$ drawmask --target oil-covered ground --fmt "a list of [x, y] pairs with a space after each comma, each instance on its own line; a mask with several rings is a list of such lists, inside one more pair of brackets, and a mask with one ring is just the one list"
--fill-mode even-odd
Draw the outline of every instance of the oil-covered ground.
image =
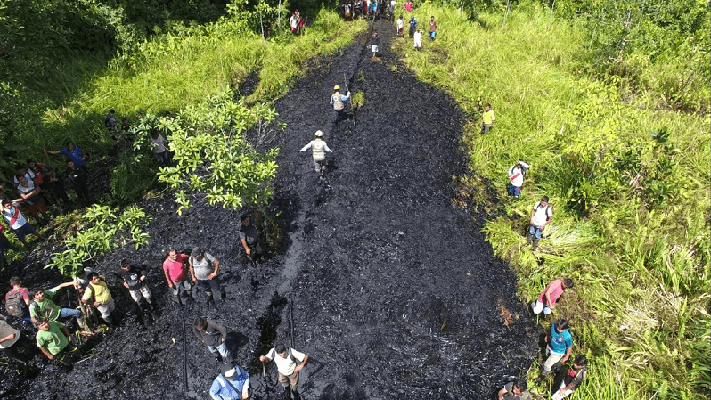
[[[457, 148], [465, 116], [447, 95], [416, 80], [389, 51], [389, 43], [396, 38], [389, 22], [374, 22], [383, 39], [379, 61], [372, 62], [364, 36], [297, 83], [275, 106], [286, 127], [273, 144], [281, 147], [272, 213], [281, 212], [283, 244], [256, 268], [246, 265], [238, 244], [239, 212], [208, 206], [203, 196], [194, 195], [195, 207], [178, 217], [170, 197], [143, 202], [152, 217], [151, 244], [136, 251], [129, 247], [115, 252], [96, 267], [107, 277], [123, 315], [119, 328], [83, 345], [67, 365], [48, 363], [36, 357], [30, 377], [22, 378], [11, 368], [3, 367], [2, 394], [7, 398], [48, 399], [204, 399], [221, 366], [193, 336], [190, 324], [200, 314], [224, 323], [229, 331], [229, 345], [237, 362], [249, 370], [255, 399], [282, 399], [274, 365], [268, 365], [266, 383], [257, 356], [279, 341], [310, 355], [301, 377], [300, 390], [302, 399], [490, 399], [505, 375], [524, 375], [536, 354], [536, 327], [515, 295], [517, 280], [505, 264], [495, 258], [480, 229], [482, 222], [452, 205], [452, 176], [466, 172], [466, 156]], [[168, 248], [187, 249], [197, 245], [220, 260], [226, 299], [211, 310], [201, 295], [194, 304], [179, 306], [172, 302], [160, 266]], [[148, 280], [162, 312], [153, 324], [141, 324], [115, 272], [121, 258], [152, 267]], [[336, 126], [328, 102], [334, 83], [343, 86], [346, 74], [351, 92], [364, 92], [364, 107]], [[298, 152], [321, 129], [332, 152], [323, 180], [313, 171], [311, 154]], [[26, 281], [60, 280], [38, 268], [49, 259], [46, 252], [34, 251], [22, 273]]]

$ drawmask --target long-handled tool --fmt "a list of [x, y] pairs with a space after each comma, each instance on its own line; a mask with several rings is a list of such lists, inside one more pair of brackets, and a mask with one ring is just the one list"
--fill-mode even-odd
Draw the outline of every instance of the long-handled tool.
[[[352, 94], [349, 98], [350, 105], [353, 118], [354, 127], [355, 129], [356, 124], [356, 120], [355, 109], [353, 105]], [[344, 85], [347, 93], [349, 92], [348, 87], [348, 80], [346, 75], [344, 72]]]

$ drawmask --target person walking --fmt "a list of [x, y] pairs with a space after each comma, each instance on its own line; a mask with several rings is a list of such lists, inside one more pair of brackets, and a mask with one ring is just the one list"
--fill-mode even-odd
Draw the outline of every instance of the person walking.
[[537, 315], [543, 312], [544, 315], [550, 315], [555, 304], [565, 290], [574, 287], [574, 282], [572, 279], [564, 278], [551, 281], [535, 302], [531, 304], [533, 312]]
[[168, 286], [173, 292], [175, 302], [180, 305], [182, 297], [191, 297], [191, 286], [190, 282], [187, 278], [187, 270], [185, 266], [188, 256], [179, 253], [172, 247], [168, 252], [167, 256], [163, 263], [163, 271]]
[[415, 50], [421, 50], [422, 46], [421, 37], [421, 33], [420, 29], [417, 29], [413, 36], [413, 46]]
[[346, 95], [340, 95], [340, 86], [335, 84], [334, 88], [334, 92], [330, 98], [330, 103], [333, 108], [335, 115], [335, 119], [334, 123], [338, 124], [339, 121], [343, 119], [344, 115], [345, 103], [350, 97], [351, 93], [348, 91]]
[[210, 352], [216, 356], [218, 362], [231, 363], [231, 356], [229, 351], [226, 346], [226, 342], [227, 332], [225, 327], [213, 321], [200, 317], [199, 317], [194, 320], [193, 332], [200, 342], [200, 343], [205, 344]]
[[115, 326], [115, 322], [111, 314], [115, 308], [115, 303], [112, 297], [108, 286], [103, 278], [97, 273], [93, 272], [87, 275], [89, 282], [86, 288], [82, 301], [86, 304], [92, 304], [99, 312], [103, 320], [111, 327]]
[[245, 253], [250, 261], [254, 264], [261, 259], [263, 252], [262, 248], [258, 240], [258, 234], [255, 226], [251, 222], [250, 214], [246, 213], [241, 216], [241, 223], [239, 235], [240, 237], [240, 243], [245, 251]]
[[298, 395], [299, 372], [305, 365], [308, 359], [308, 355], [300, 352], [292, 348], [288, 348], [282, 344], [278, 344], [265, 355], [260, 355], [259, 360], [263, 363], [274, 361], [277, 367], [278, 373], [278, 380], [282, 385], [284, 389], [286, 398], [290, 398], [289, 390], [289, 386], [296, 399]]
[[561, 400], [572, 394], [580, 385], [586, 377], [587, 373], [587, 361], [586, 357], [582, 355], [578, 355], [575, 359], [572, 368], [569, 369], [560, 384], [559, 390], [554, 393], [551, 398], [553, 400]]
[[11, 230], [17, 237], [19, 241], [26, 245], [25, 237], [29, 234], [35, 235], [38, 239], [42, 240], [46, 239], [42, 235], [35, 231], [31, 224], [29, 224], [20, 211], [18, 203], [14, 203], [9, 199], [3, 199], [2, 202], [3, 207], [2, 214], [5, 220], [9, 225]]
[[518, 200], [520, 195], [522, 184], [523, 186], [523, 179], [529, 166], [523, 160], [519, 159], [515, 165], [509, 168], [508, 175], [510, 180], [509, 191], [509, 195], [513, 197], [515, 201]]
[[540, 201], [535, 204], [531, 214], [529, 229], [527, 237], [527, 244], [533, 242], [532, 250], [535, 250], [538, 246], [539, 242], [542, 237], [542, 233], [546, 225], [551, 224], [553, 213], [552, 207], [548, 204], [549, 200], [548, 196], [543, 196]]
[[377, 55], [379, 51], [380, 39], [379, 35], [377, 31], [374, 31], [370, 42], [371, 46], [372, 55], [371, 60], [375, 61]]
[[313, 154], [314, 164], [315, 171], [321, 175], [324, 168], [323, 164], [325, 160], [325, 152], [331, 152], [331, 150], [328, 146], [325, 141], [322, 141], [323, 133], [320, 129], [315, 132], [315, 139], [310, 142], [303, 147], [300, 151], [304, 152], [309, 149], [312, 149]]
[[189, 259], [189, 268], [193, 286], [193, 298], [196, 298], [196, 294], [198, 289], [206, 290], [208, 299], [208, 304], [215, 306], [215, 299], [216, 295], [222, 301], [222, 295], [219, 281], [217, 275], [220, 263], [217, 259], [207, 252], [203, 252], [200, 248], [197, 247], [192, 249], [191, 256]]
[[250, 389], [249, 374], [241, 367], [237, 365], [233, 366], [227, 365], [222, 365], [222, 373], [215, 378], [209, 390], [209, 394], [213, 400], [247, 400], [250, 396]]
[[493, 109], [491, 107], [490, 103], [485, 104], [485, 110], [482, 116], [482, 125], [481, 134], [487, 134], [495, 121], [495, 117]]
[[429, 22], [429, 33], [430, 41], [434, 41], [436, 37], [437, 24], [434, 18], [434, 16], [431, 16], [431, 18]]
[[548, 357], [542, 366], [542, 371], [535, 380], [536, 384], [550, 375], [553, 365], [559, 363], [563, 364], [568, 360], [572, 352], [573, 338], [569, 331], [568, 321], [562, 318], [551, 325], [549, 334], [546, 338], [547, 345], [546, 350]]

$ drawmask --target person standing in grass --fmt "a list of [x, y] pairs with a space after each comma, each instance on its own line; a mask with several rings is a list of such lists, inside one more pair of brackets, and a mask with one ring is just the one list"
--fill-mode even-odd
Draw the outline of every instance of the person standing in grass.
[[435, 41], [434, 40], [436, 37], [437, 24], [434, 18], [434, 16], [431, 16], [431, 18], [429, 22], [429, 36], [431, 41]]
[[150, 139], [153, 144], [153, 152], [159, 164], [163, 165], [168, 163], [168, 149], [167, 151], [165, 140], [161, 134], [157, 131], [153, 131], [150, 136]]
[[77, 195], [78, 200], [80, 204], [85, 206], [90, 203], [90, 197], [88, 189], [86, 173], [85, 169], [78, 166], [71, 160], [67, 162], [67, 168], [65, 173], [71, 183], [73, 188]]
[[80, 148], [75, 147], [72, 142], [68, 142], [66, 148], [58, 151], [46, 151], [45, 149], [45, 154], [51, 154], [56, 155], [63, 154], [68, 160], [73, 161], [76, 166], [82, 168], [86, 168], [85, 159], [86, 161], [86, 155], [84, 151]]
[[[411, 0], [407, 0], [405, 4], [404, 5], [405, 10], [409, 13], [412, 12], [413, 6], [413, 4]], [[411, 36], [412, 38], [412, 35]]]
[[534, 313], [538, 316], [542, 311], [544, 315], [550, 315], [555, 304], [566, 289], [573, 288], [574, 286], [574, 280], [567, 278], [560, 278], [562, 279], [557, 279], [549, 283], [549, 284], [534, 303], [531, 304]]
[[559, 390], [555, 392], [551, 398], [553, 400], [561, 400], [567, 397], [575, 391], [585, 379], [587, 374], [587, 361], [586, 357], [582, 355], [578, 355], [575, 359], [572, 368], [568, 370], [561, 383]]
[[494, 111], [488, 102], [485, 106], [485, 111], [482, 116], [482, 125], [481, 134], [487, 134], [495, 121]]
[[24, 244], [27, 244], [25, 240], [26, 235], [31, 234], [42, 240], [46, 239], [35, 230], [27, 221], [21, 213], [19, 209], [19, 203], [14, 203], [9, 199], [3, 199], [2, 203], [3, 207], [2, 214], [5, 220], [10, 226], [11, 230], [15, 233], [18, 238], [18, 240]]
[[540, 201], [535, 204], [531, 214], [529, 229], [527, 237], [527, 244], [533, 242], [532, 250], [536, 249], [542, 236], [542, 233], [546, 225], [551, 224], [553, 213], [552, 207], [548, 204], [549, 200], [548, 196], [543, 196]]
[[509, 191], [509, 195], [515, 199], [513, 200], [518, 200], [520, 195], [522, 184], [523, 186], [523, 179], [527, 170], [530, 166], [523, 161], [519, 159], [515, 165], [508, 169], [508, 175], [510, 180]]
[[[414, 16], [411, 16], [411, 18], [409, 22], [409, 35], [412, 39], [414, 36], [414, 34], [418, 24], [418, 21], [416, 21]], [[407, 2], [406, 5], [407, 7]]]
[[403, 17], [404, 16], [400, 15], [396, 22], [396, 34], [398, 37], [402, 37], [403, 36], [404, 28], [404, 22]]
[[417, 29], [413, 36], [413, 45], [415, 50], [421, 50], [422, 45], [421, 40], [421, 33], [420, 29]]
[[550, 375], [553, 365], [558, 363], [562, 364], [567, 362], [572, 352], [573, 339], [568, 330], [568, 321], [562, 318], [551, 325], [549, 334], [546, 338], [547, 345], [546, 352], [549, 356], [543, 364], [541, 373], [535, 380], [536, 384]]

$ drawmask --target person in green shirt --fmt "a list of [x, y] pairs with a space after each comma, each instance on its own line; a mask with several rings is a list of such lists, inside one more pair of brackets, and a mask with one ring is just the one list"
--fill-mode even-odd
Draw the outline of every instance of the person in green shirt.
[[31, 321], [37, 326], [39, 319], [46, 319], [50, 321], [56, 321], [60, 318], [69, 317], [76, 317], [80, 329], [84, 329], [84, 320], [81, 311], [76, 309], [62, 308], [56, 305], [50, 298], [54, 296], [59, 290], [66, 287], [73, 286], [75, 282], [71, 281], [60, 284], [49, 290], [35, 289], [33, 293], [33, 301], [29, 308]]
[[491, 108], [491, 106], [488, 102], [485, 106], [485, 111], [482, 116], [482, 125], [481, 134], [487, 134], [489, 131], [495, 120], [494, 112]]
[[53, 360], [57, 354], [58, 354], [68, 346], [72, 341], [71, 335], [66, 327], [61, 323], [54, 321], [49, 321], [45, 319], [40, 319], [37, 326], [38, 330], [36, 338], [38, 348], [46, 355], [49, 360]]

